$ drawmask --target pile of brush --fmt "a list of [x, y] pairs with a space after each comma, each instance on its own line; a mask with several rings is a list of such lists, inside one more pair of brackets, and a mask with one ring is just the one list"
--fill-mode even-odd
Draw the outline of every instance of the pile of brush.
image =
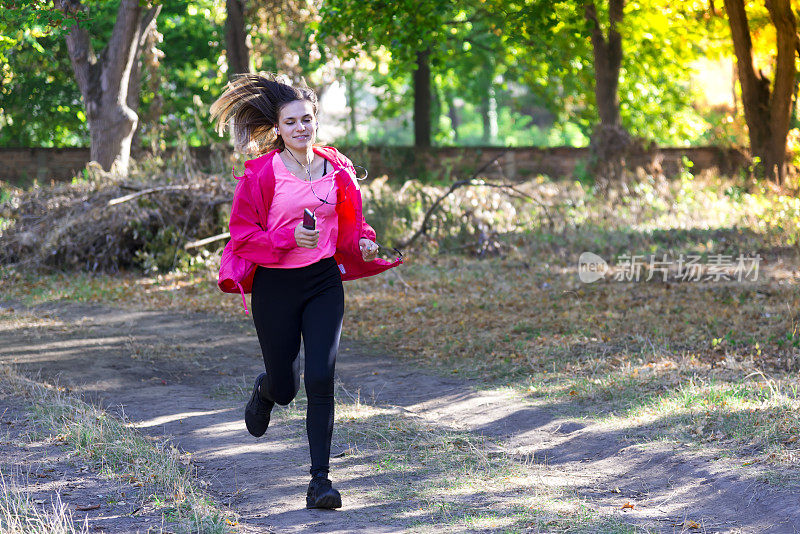
[[[184, 246], [191, 241], [225, 232], [235, 181], [229, 176], [166, 171], [153, 174], [142, 173], [122, 179], [90, 167], [81, 179], [69, 184], [60, 184], [28, 190], [6, 189], [5, 199], [0, 208], [0, 264], [27, 268], [54, 268], [112, 272], [131, 267], [165, 271], [174, 268], [184, 251]], [[220, 240], [212, 243], [220, 248], [225, 242]]]

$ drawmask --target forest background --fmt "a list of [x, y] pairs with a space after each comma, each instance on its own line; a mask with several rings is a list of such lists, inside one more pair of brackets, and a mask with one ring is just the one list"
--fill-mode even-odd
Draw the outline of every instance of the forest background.
[[[176, 1], [141, 7], [134, 18], [118, 19], [119, 2], [56, 2], [7, 2], [0, 23], [1, 71], [0, 147], [59, 147], [91, 145], [91, 122], [101, 137], [102, 119], [88, 115], [81, 95], [98, 95], [88, 71], [115, 79], [128, 72], [120, 66], [130, 64], [129, 85], [114, 89], [138, 119], [128, 127], [132, 148], [162, 149], [182, 143], [195, 146], [221, 142], [208, 119], [208, 108], [233, 73], [264, 70], [284, 73], [293, 81], [305, 80], [321, 95], [321, 139], [331, 144], [410, 145], [588, 146], [598, 124], [620, 124], [627, 133], [659, 146], [732, 146], [748, 149], [747, 115], [749, 83], [739, 84], [734, 37], [751, 45], [747, 53], [759, 86], [767, 83], [767, 94], [786, 102], [789, 154], [796, 153], [798, 121], [792, 102], [798, 86], [783, 57], [778, 61], [780, 19], [771, 18], [764, 2], [674, 2], [647, 0], [633, 2], [439, 1], [415, 2], [295, 1], [257, 3]], [[745, 35], [727, 17], [727, 4], [745, 11]], [[67, 38], [75, 20], [85, 29], [74, 37], [72, 62]], [[788, 75], [791, 92], [787, 101], [783, 80], [770, 91], [769, 86]], [[111, 155], [95, 158], [108, 168], [105, 159], [125, 151], [111, 147]], [[90, 68], [82, 73], [72, 68], [75, 60]], [[128, 35], [115, 25], [117, 21], [128, 23]], [[136, 28], [136, 47], [129, 46]], [[126, 54], [109, 53], [118, 48]]]

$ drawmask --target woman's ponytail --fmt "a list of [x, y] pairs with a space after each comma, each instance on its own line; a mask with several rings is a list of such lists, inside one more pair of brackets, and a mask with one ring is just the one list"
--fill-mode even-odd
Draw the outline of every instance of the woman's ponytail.
[[210, 107], [211, 118], [216, 121], [216, 130], [221, 136], [226, 126], [232, 118], [235, 148], [240, 152], [259, 155], [274, 149], [284, 150], [283, 138], [275, 134], [274, 128], [278, 124], [280, 109], [288, 103], [299, 100], [307, 100], [312, 103], [315, 117], [317, 112], [317, 96], [309, 87], [293, 87], [273, 73], [264, 74], [242, 74], [230, 81], [225, 91]]

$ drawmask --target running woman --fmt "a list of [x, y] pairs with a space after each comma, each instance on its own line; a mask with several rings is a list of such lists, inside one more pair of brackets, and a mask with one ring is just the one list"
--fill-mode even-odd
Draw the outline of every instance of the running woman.
[[245, 175], [241, 177], [234, 193], [230, 222], [231, 239], [223, 253], [219, 286], [225, 291], [251, 292], [252, 315], [266, 369], [256, 377], [250, 400], [245, 407], [245, 422], [249, 433], [258, 438], [266, 432], [274, 404], [287, 405], [294, 399], [300, 387], [299, 352], [302, 336], [305, 352], [304, 382], [308, 401], [306, 425], [311, 461], [306, 507], [335, 509], [342, 506], [341, 496], [328, 477], [334, 413], [334, 371], [344, 313], [344, 295], [342, 281], [376, 274], [403, 262], [399, 259], [390, 262], [376, 257], [379, 250], [374, 230], [364, 221], [361, 198], [352, 162], [333, 147], [316, 146], [318, 102], [315, 93], [309, 87], [292, 85], [273, 74], [244, 74], [234, 79], [210, 109], [220, 135], [230, 122], [237, 151], [259, 155], [245, 163]]

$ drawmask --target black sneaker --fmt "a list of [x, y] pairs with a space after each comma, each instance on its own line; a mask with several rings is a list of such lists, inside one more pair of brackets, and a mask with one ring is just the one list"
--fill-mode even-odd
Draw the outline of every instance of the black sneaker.
[[263, 399], [259, 393], [259, 387], [262, 381], [266, 376], [266, 373], [261, 373], [256, 379], [252, 395], [246, 406], [245, 413], [245, 422], [249, 433], [256, 437], [262, 436], [265, 432], [269, 424], [271, 411], [275, 402]]
[[310, 481], [307, 492], [307, 508], [313, 508], [334, 509], [342, 506], [340, 493], [336, 489], [332, 488], [332, 483], [326, 476], [316, 476]]

